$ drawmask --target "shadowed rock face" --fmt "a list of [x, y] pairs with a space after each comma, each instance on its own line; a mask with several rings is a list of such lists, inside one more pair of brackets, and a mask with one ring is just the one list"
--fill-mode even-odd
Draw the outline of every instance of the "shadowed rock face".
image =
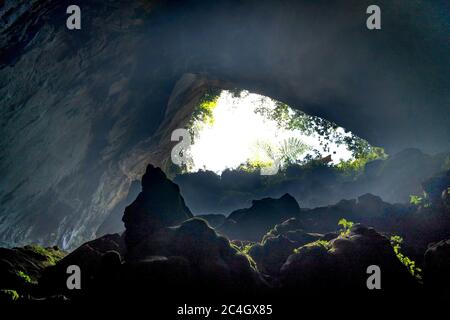
[[450, 293], [450, 240], [443, 240], [431, 245], [425, 253], [424, 266], [424, 278], [427, 289], [434, 294], [442, 295], [442, 299], [450, 299]]
[[125, 226], [125, 241], [129, 252], [134, 251], [135, 247], [141, 241], [162, 228], [176, 225], [188, 219], [193, 217], [189, 209], [185, 204], [183, 199], [180, 194], [178, 186], [168, 179], [162, 170], [149, 165], [142, 179], [142, 191], [137, 197], [135, 201], [126, 208], [122, 219]]
[[292, 217], [297, 217], [300, 212], [300, 208], [296, 200], [287, 193], [278, 199], [266, 198], [259, 200], [254, 200], [250, 208], [237, 210], [231, 213], [225, 221], [218, 229], [231, 239], [258, 241], [262, 238], [264, 234], [270, 230], [275, 224], [280, 223]]
[[[383, 10], [383, 32], [370, 32], [365, 28], [366, 10], [371, 1], [321, 1], [317, 2], [290, 0], [280, 3], [276, 1], [152, 1], [136, 0], [113, 3], [100, 0], [81, 0], [76, 3], [82, 8], [82, 30], [69, 32], [65, 23], [68, 1], [6, 1], [0, 12], [0, 137], [0, 240], [21, 244], [31, 241], [72, 248], [95, 236], [98, 228], [109, 214], [127, 195], [130, 184], [141, 176], [148, 161], [161, 166], [170, 153], [168, 134], [172, 129], [184, 126], [194, 102], [210, 78], [273, 97], [312, 114], [334, 121], [376, 145], [386, 147], [389, 152], [412, 146], [431, 152], [448, 149], [449, 60], [447, 11], [441, 2], [411, 1], [378, 1]], [[203, 73], [200, 78], [183, 79], [181, 87], [175, 84], [187, 73]]]
[[313, 292], [318, 293], [331, 287], [339, 290], [351, 291], [368, 294], [366, 283], [368, 266], [373, 265], [379, 266], [381, 270], [384, 294], [395, 294], [399, 291], [408, 292], [408, 288], [413, 289], [416, 285], [413, 279], [409, 274], [407, 268], [399, 262], [388, 239], [374, 230], [358, 224], [353, 226], [348, 236], [339, 236], [328, 244], [312, 243], [299, 248], [297, 253], [290, 256], [281, 268], [281, 280], [284, 286], [290, 288], [301, 287], [307, 292]]
[[[33, 296], [39, 296], [41, 292], [38, 287], [38, 282], [42, 281], [42, 276], [43, 272], [54, 265], [67, 254], [56, 247], [50, 248], [46, 248], [34, 245], [28, 245], [24, 247], [10, 249], [0, 248], [0, 290], [16, 290], [22, 294], [29, 294]], [[2, 291], [0, 295], [0, 303], [3, 303], [5, 298]]]

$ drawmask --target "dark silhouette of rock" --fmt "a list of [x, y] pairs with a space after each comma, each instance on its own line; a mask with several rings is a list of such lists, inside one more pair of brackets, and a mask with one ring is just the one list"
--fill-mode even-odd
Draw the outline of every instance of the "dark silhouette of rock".
[[[439, 173], [428, 179], [422, 182], [422, 187], [426, 194], [428, 199], [435, 205], [439, 205], [445, 198], [445, 193], [449, 194], [450, 182], [450, 170]], [[445, 202], [443, 202], [443, 203], [445, 207]]]
[[332, 288], [338, 292], [348, 292], [368, 294], [369, 290], [365, 284], [368, 277], [367, 268], [371, 265], [377, 265], [381, 268], [382, 286], [383, 294], [387, 295], [410, 290], [418, 289], [416, 281], [409, 273], [406, 267], [398, 260], [388, 239], [380, 234], [372, 228], [368, 228], [359, 224], [355, 224], [348, 235], [342, 235], [330, 242], [322, 241], [314, 242], [299, 248], [297, 252], [289, 257], [281, 269], [281, 280], [283, 287], [287, 289], [300, 288], [309, 294], [315, 295]]
[[235, 239], [255, 241], [260, 241], [263, 236], [275, 225], [284, 221], [292, 217], [297, 217], [300, 213], [300, 208], [296, 200], [287, 193], [278, 199], [266, 198], [259, 200], [254, 200], [250, 208], [236, 210], [229, 215], [227, 219], [230, 223], [225, 223], [218, 229], [231, 239]]
[[371, 218], [375, 217], [379, 217], [385, 214], [386, 210], [390, 205], [389, 203], [383, 202], [381, 198], [377, 196], [370, 194], [365, 194], [360, 196], [359, 195], [356, 205], [356, 210], [363, 210], [366, 217]]
[[148, 236], [165, 227], [176, 225], [187, 219], [191, 218], [192, 214], [185, 204], [183, 198], [180, 194], [178, 186], [167, 178], [163, 171], [159, 168], [148, 165], [145, 173], [142, 178], [142, 190], [134, 202], [126, 208], [122, 219], [125, 225], [125, 240], [128, 252], [131, 257], [134, 253], [134, 249], [143, 239], [147, 239]]
[[293, 254], [293, 250], [298, 247], [296, 243], [290, 240], [282, 235], [278, 235], [266, 239], [262, 245], [258, 243], [252, 246], [248, 252], [251, 257], [253, 258], [257, 265], [260, 272], [274, 276], [277, 276], [279, 272], [281, 267], [289, 256]]
[[120, 267], [120, 279], [119, 286], [120, 290], [116, 289], [116, 293], [120, 295], [131, 290], [144, 291], [148, 290], [149, 285], [163, 296], [179, 296], [189, 292], [194, 288], [201, 295], [205, 294], [209, 296], [219, 295], [225, 292], [244, 294], [255, 294], [267, 288], [267, 285], [258, 272], [252, 266], [249, 259], [232, 246], [226, 238], [217, 234], [204, 220], [197, 218], [191, 218], [177, 226], [163, 228], [142, 240], [136, 248], [136, 254], [133, 259], [129, 259]]
[[249, 261], [246, 256], [240, 253], [230, 245], [229, 241], [224, 237], [220, 236], [211, 228], [207, 224], [204, 220], [194, 218], [185, 222], [179, 226], [173, 229], [173, 235], [170, 241], [169, 250], [171, 255], [185, 257], [190, 263], [192, 268], [201, 274], [202, 281], [208, 286], [213, 284], [224, 289], [236, 289], [240, 287], [244, 290], [254, 290], [264, 285], [257, 272], [252, 268]]
[[41, 278], [43, 270], [48, 267], [53, 265], [67, 254], [56, 247], [45, 248], [37, 245], [29, 245], [24, 247], [10, 249], [4, 248], [0, 248], [0, 290], [6, 289], [17, 290], [21, 294], [33, 294], [36, 290], [37, 281]]
[[425, 253], [424, 260], [424, 282], [427, 288], [433, 296], [438, 297], [443, 300], [450, 299], [450, 240], [444, 240], [431, 245]]
[[[58, 294], [62, 294], [73, 299], [76, 299], [88, 293], [92, 293], [95, 288], [95, 283], [100, 274], [111, 272], [102, 267], [107, 263], [112, 267], [120, 261], [125, 249], [123, 238], [118, 234], [106, 235], [97, 239], [87, 242], [66, 256], [55, 265], [47, 268], [43, 271], [41, 280], [39, 284], [41, 293], [47, 295]], [[79, 292], [83, 290], [69, 290], [66, 285], [67, 277], [67, 268], [71, 265], [75, 265], [79, 267], [81, 271], [81, 279], [82, 287], [85, 292]]]
[[261, 242], [264, 243], [268, 239], [282, 235], [291, 241], [295, 243], [297, 247], [304, 245], [304, 244], [312, 242], [321, 238], [322, 236], [321, 234], [313, 233], [308, 233], [303, 230], [303, 223], [299, 219], [295, 218], [290, 218], [282, 223], [278, 224], [265, 235], [264, 236]]

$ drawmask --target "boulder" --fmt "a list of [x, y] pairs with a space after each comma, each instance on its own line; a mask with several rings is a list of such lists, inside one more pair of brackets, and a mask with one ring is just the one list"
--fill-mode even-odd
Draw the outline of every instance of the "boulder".
[[[250, 259], [229, 242], [227, 238], [219, 235], [203, 219], [195, 218], [185, 221], [177, 226], [165, 228], [148, 237], [146, 241], [141, 242], [136, 251], [140, 253], [131, 260], [127, 260], [123, 267], [122, 279], [126, 279], [125, 283], [140, 283], [139, 288], [151, 284], [163, 291], [172, 290], [183, 292], [194, 286], [197, 292], [208, 292], [209, 296], [215, 292], [219, 294], [223, 292], [256, 293], [267, 286], [265, 282], [251, 263]], [[222, 292], [216, 292], [219, 287]]]
[[321, 294], [324, 290], [328, 291], [332, 289], [341, 292], [370, 294], [366, 282], [368, 277], [367, 268], [372, 265], [380, 266], [383, 294], [394, 294], [398, 289], [405, 293], [417, 288], [416, 280], [410, 275], [407, 269], [398, 259], [388, 239], [373, 229], [356, 223], [351, 229], [348, 235], [342, 235], [331, 241], [317, 241], [306, 245], [298, 249], [287, 260], [281, 268], [281, 283], [286, 290], [302, 287], [303, 292], [313, 295]]
[[293, 254], [293, 250], [297, 247], [296, 243], [290, 240], [283, 235], [279, 235], [268, 238], [261, 244], [258, 243], [252, 246], [248, 252], [248, 253], [253, 259], [255, 261], [259, 271], [265, 274], [273, 276], [278, 276], [281, 267], [289, 256]]
[[260, 200], [254, 200], [250, 208], [236, 210], [229, 215], [227, 219], [230, 223], [225, 222], [218, 230], [223, 233], [231, 239], [236, 239], [254, 241], [260, 241], [263, 236], [275, 225], [284, 221], [292, 217], [297, 217], [300, 213], [300, 208], [296, 200], [290, 194], [286, 194], [278, 199], [268, 198], [264, 198]]
[[387, 208], [389, 208], [390, 204], [383, 202], [381, 198], [372, 194], [367, 193], [358, 197], [358, 200], [356, 204], [356, 210], [359, 211], [364, 212], [364, 216], [368, 218], [378, 217], [382, 216], [385, 212]]
[[[102, 275], [107, 275], [110, 271], [108, 266], [114, 266], [121, 263], [121, 255], [125, 253], [123, 238], [118, 234], [112, 234], [87, 242], [75, 250], [59, 261], [56, 265], [48, 267], [43, 271], [41, 279], [39, 283], [40, 292], [42, 295], [63, 294], [69, 298], [76, 299], [87, 292], [92, 292], [98, 277]], [[81, 271], [81, 276], [82, 290], [68, 290], [66, 283], [68, 275], [67, 268], [71, 265], [75, 265], [79, 267]]]

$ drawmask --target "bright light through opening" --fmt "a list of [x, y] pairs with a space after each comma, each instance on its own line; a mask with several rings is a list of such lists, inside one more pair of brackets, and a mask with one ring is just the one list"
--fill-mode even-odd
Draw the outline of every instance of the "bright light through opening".
[[[305, 135], [299, 129], [291, 130], [280, 128], [275, 120], [268, 119], [256, 112], [256, 108], [262, 107], [273, 109], [276, 105], [275, 101], [271, 98], [244, 91], [237, 97], [228, 91], [223, 90], [218, 98], [216, 106], [213, 110], [214, 123], [196, 123], [198, 129], [196, 137], [190, 151], [193, 163], [190, 171], [209, 170], [219, 173], [228, 168], [233, 169], [248, 161], [273, 162], [271, 158], [260, 145], [270, 146], [274, 150], [284, 141], [292, 137], [299, 139], [311, 150], [315, 149], [324, 155], [331, 155], [333, 165], [352, 158], [352, 152], [343, 144], [330, 143], [327, 153], [320, 144], [317, 135]], [[343, 135], [349, 135], [352, 133], [345, 133], [344, 128], [337, 128], [338, 132]], [[298, 156], [299, 162], [306, 156], [307, 151]]]

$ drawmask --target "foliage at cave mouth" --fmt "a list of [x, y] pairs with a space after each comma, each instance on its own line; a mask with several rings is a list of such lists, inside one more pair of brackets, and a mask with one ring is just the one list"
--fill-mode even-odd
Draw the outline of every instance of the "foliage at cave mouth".
[[187, 125], [191, 138], [192, 144], [186, 152], [187, 162], [180, 168], [171, 168], [178, 173], [184, 173], [202, 170], [210, 170], [219, 174], [227, 169], [242, 169], [250, 172], [272, 166], [276, 161], [282, 170], [293, 165], [305, 165], [314, 160], [322, 159], [331, 166], [351, 171], [358, 171], [369, 161], [388, 157], [382, 148], [373, 146], [368, 142], [334, 123], [320, 117], [309, 115], [282, 102], [245, 90], [225, 90], [211, 86], [200, 99]]

